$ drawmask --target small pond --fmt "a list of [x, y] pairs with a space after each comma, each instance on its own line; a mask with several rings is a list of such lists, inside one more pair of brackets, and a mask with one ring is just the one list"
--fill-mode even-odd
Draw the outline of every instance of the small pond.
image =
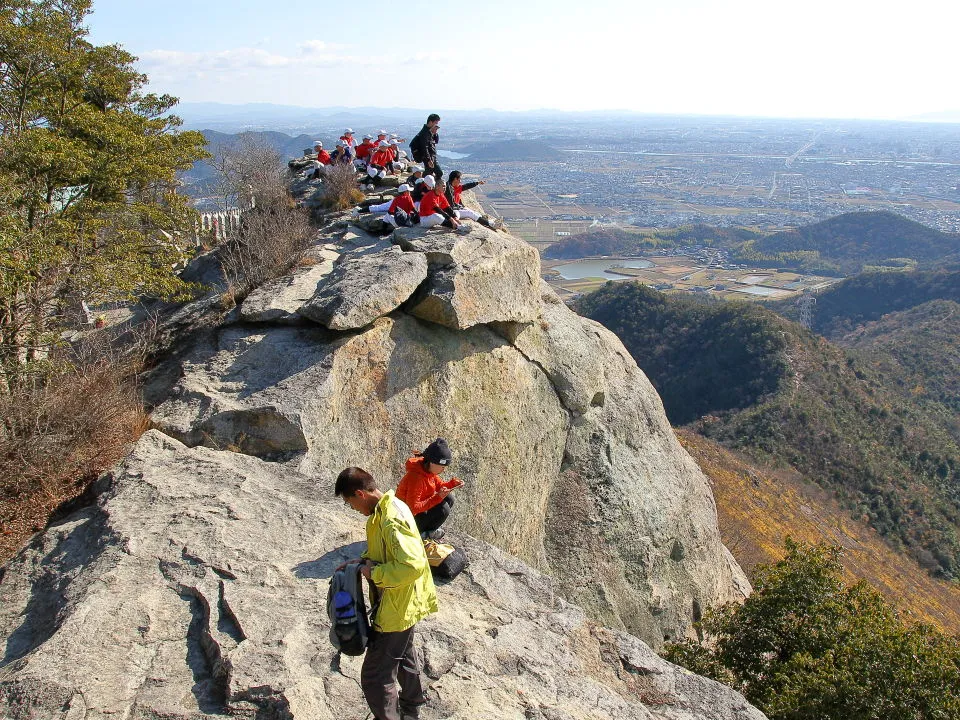
[[609, 272], [612, 268], [619, 267], [636, 269], [653, 267], [653, 263], [642, 258], [604, 258], [600, 259], [585, 259], [553, 267], [563, 279], [570, 280], [589, 278], [601, 278], [609, 280], [626, 280], [635, 279], [630, 276]]
[[744, 287], [730, 287], [729, 290], [742, 293], [760, 296], [767, 296], [774, 297], [789, 294], [789, 291], [777, 288], [773, 288], [760, 286], [748, 286]]

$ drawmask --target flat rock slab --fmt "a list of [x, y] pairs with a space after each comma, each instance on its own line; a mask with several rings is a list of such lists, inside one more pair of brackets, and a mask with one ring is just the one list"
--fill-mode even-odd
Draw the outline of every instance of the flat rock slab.
[[241, 319], [248, 322], [266, 322], [283, 323], [299, 322], [303, 319], [296, 312], [316, 294], [318, 285], [333, 269], [334, 265], [329, 256], [337, 254], [322, 250], [321, 259], [315, 265], [299, 269], [291, 275], [285, 276], [266, 283], [252, 291], [242, 304], [240, 309]]
[[347, 330], [360, 328], [393, 311], [409, 298], [427, 277], [427, 259], [420, 253], [405, 253], [395, 246], [374, 254], [349, 257], [337, 265], [326, 283], [318, 289], [314, 297], [297, 310], [299, 314], [334, 330]]
[[435, 229], [409, 228], [397, 229], [390, 238], [393, 242], [411, 253], [422, 253], [430, 264], [430, 278], [415, 298], [410, 312], [417, 317], [455, 329], [465, 329], [475, 325], [496, 322], [533, 322], [540, 317], [540, 270], [539, 255], [532, 246], [509, 235], [498, 233], [471, 222], [465, 234]]

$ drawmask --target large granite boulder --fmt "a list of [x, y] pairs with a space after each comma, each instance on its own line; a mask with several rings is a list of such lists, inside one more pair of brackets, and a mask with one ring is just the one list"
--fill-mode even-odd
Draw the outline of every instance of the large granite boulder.
[[491, 230], [470, 222], [464, 226], [469, 232], [462, 234], [444, 229], [400, 228], [393, 233], [391, 240], [407, 251], [425, 253], [431, 266], [429, 279], [412, 303], [410, 312], [417, 317], [455, 329], [465, 329], [475, 325], [493, 322], [530, 322], [538, 318], [540, 309], [540, 286], [539, 255], [530, 245], [509, 235]]
[[291, 324], [292, 312], [302, 314], [310, 270], [299, 269], [230, 311], [216, 292], [172, 312], [159, 325], [164, 354], [143, 385], [154, 426], [123, 465], [100, 481], [98, 501], [43, 534], [0, 573], [0, 631], [6, 643], [0, 694], [10, 718], [199, 718], [228, 713], [239, 717], [362, 718], [356, 663], [331, 664], [323, 610], [324, 579], [362, 535], [362, 522], [331, 497], [335, 475], [346, 465], [363, 465], [387, 488], [400, 479], [407, 456], [442, 434], [455, 452], [450, 474], [464, 479], [449, 527], [466, 542], [473, 564], [467, 575], [442, 590], [443, 611], [422, 628], [432, 686], [427, 718], [760, 718], [734, 693], [663, 663], [646, 647], [694, 634], [693, 625], [708, 607], [744, 597], [750, 585], [720, 540], [713, 499], [706, 479], [677, 442], [653, 388], [614, 334], [570, 311], [540, 280], [537, 252], [517, 239], [473, 225], [467, 234], [416, 228], [397, 231], [390, 242], [366, 232], [343, 214], [318, 233], [316, 243], [340, 257], [331, 273], [317, 271], [315, 299], [334, 308], [313, 322]]
[[427, 259], [421, 253], [405, 253], [396, 246], [377, 253], [356, 257], [348, 256], [336, 266], [327, 281], [317, 288], [315, 295], [296, 311], [300, 314], [333, 330], [349, 330], [363, 327], [392, 311], [408, 299], [427, 277]]
[[[334, 567], [363, 548], [364, 522], [325, 487], [290, 467], [235, 453], [188, 447], [157, 431], [149, 431], [115, 472], [99, 480], [99, 500], [50, 527], [9, 563], [0, 577], [0, 635], [6, 651], [0, 664], [0, 713], [9, 718], [196, 720], [225, 717], [301, 720], [359, 720], [368, 714], [358, 683], [361, 658], [338, 657], [328, 640], [325, 594]], [[636, 637], [600, 626], [554, 591], [555, 582], [500, 550], [460, 534], [454, 540], [466, 548], [471, 566], [455, 581], [439, 586], [440, 612], [417, 625], [429, 687], [423, 720], [606, 720], [611, 717], [650, 720], [761, 720], [765, 717], [733, 690], [664, 662]]]
[[[447, 438], [456, 455], [451, 473], [465, 479], [451, 525], [512, 553], [559, 578], [558, 588], [608, 624], [630, 630], [657, 648], [665, 639], [687, 636], [705, 608], [744, 596], [750, 587], [721, 544], [713, 500], [706, 479], [676, 441], [655, 391], [613, 334], [570, 311], [537, 279], [533, 322], [509, 322], [506, 318], [460, 330], [420, 319], [409, 310], [415, 299], [351, 333], [276, 326], [231, 326], [207, 335], [179, 358], [166, 386], [149, 385], [156, 427], [188, 444], [239, 450], [262, 458], [291, 462], [329, 488], [344, 464], [359, 464], [390, 485], [401, 477], [405, 458], [440, 434]], [[428, 285], [443, 260], [430, 261], [431, 252], [470, 257], [470, 248], [454, 240], [444, 251], [424, 243], [394, 255], [427, 258]]]

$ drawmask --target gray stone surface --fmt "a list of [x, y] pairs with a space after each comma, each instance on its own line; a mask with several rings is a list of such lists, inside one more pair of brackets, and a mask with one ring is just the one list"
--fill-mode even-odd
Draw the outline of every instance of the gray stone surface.
[[398, 248], [392, 247], [380, 252], [358, 257], [348, 257], [336, 265], [328, 280], [318, 288], [315, 295], [296, 311], [300, 314], [333, 330], [344, 330], [360, 328], [391, 312], [408, 299], [427, 277], [427, 260], [420, 253], [405, 253]]
[[[349, 335], [302, 328], [265, 327], [257, 333], [243, 327], [226, 327], [183, 359], [175, 386], [152, 416], [158, 427], [185, 442], [223, 448], [255, 441], [261, 457], [296, 455], [302, 472], [315, 474], [330, 488], [344, 457], [392, 483], [402, 476], [404, 459], [438, 435], [445, 435], [456, 453], [452, 473], [466, 480], [451, 524], [556, 575], [559, 589], [611, 625], [628, 629], [654, 645], [691, 633], [692, 622], [709, 606], [742, 597], [747, 582], [720, 542], [713, 499], [706, 479], [676, 441], [655, 391], [616, 338], [606, 330], [561, 306], [544, 301], [545, 329], [538, 324], [518, 332], [517, 347], [485, 325], [458, 332], [396, 311]], [[242, 410], [259, 417], [269, 410], [273, 422], [253, 425], [246, 433], [236, 421]], [[564, 347], [582, 342], [589, 352], [562, 354]], [[262, 436], [271, 426], [283, 430], [274, 438]], [[685, 549], [681, 560], [673, 560], [678, 542]]]
[[284, 323], [299, 322], [303, 319], [296, 312], [316, 294], [319, 283], [333, 270], [334, 260], [339, 256], [336, 252], [320, 251], [308, 257], [315, 264], [305, 267], [297, 268], [293, 273], [269, 282], [253, 290], [242, 303], [240, 313], [242, 321], [251, 322], [269, 322]]
[[[364, 466], [386, 486], [394, 486], [410, 453], [443, 434], [455, 452], [450, 474], [465, 479], [449, 527], [469, 535], [474, 567], [450, 587], [441, 616], [424, 626], [433, 699], [426, 718], [757, 718], [738, 696], [663, 663], [627, 632], [658, 649], [667, 638], [691, 636], [693, 622], [709, 607], [748, 594], [749, 583], [719, 538], [714, 502], [707, 481], [673, 435], [655, 391], [614, 334], [570, 311], [540, 280], [536, 252], [515, 238], [474, 226], [468, 235], [411, 229], [393, 235], [406, 252], [338, 217], [320, 231], [310, 252], [327, 261], [339, 252], [340, 297], [347, 307], [363, 306], [368, 320], [344, 332], [309, 323], [291, 327], [283, 314], [250, 324], [213, 294], [163, 316], [158, 334], [165, 356], [143, 384], [155, 427], [103, 488], [98, 507], [85, 510], [42, 535], [0, 574], [0, 631], [6, 639], [0, 694], [11, 718], [200, 718], [228, 711], [238, 717], [362, 718], [355, 663], [331, 669], [323, 624], [321, 579], [340, 555], [336, 547], [360, 539], [362, 523], [329, 498], [336, 473], [349, 463]], [[289, 309], [296, 303], [265, 287], [262, 306]], [[398, 290], [397, 263], [418, 273]], [[579, 602], [591, 619], [565, 604]], [[319, 281], [332, 288], [334, 272]]]
[[[110, 718], [193, 720], [217, 717], [360, 720], [368, 714], [358, 684], [360, 658], [337, 658], [329, 642], [324, 596], [333, 568], [362, 549], [363, 521], [325, 488], [292, 468], [235, 453], [187, 447], [157, 431], [149, 431], [112, 475], [101, 479], [98, 504], [74, 513], [42, 534], [8, 564], [0, 580], [0, 638], [6, 647], [0, 670], [0, 702], [4, 717], [103, 720]], [[440, 612], [417, 625], [429, 686], [423, 720], [605, 720], [612, 718], [655, 720], [763, 720], [737, 693], [664, 662], [632, 635], [598, 626], [555, 592], [553, 581], [497, 549], [467, 536], [456, 535], [453, 540], [467, 549], [471, 565], [457, 580], [439, 587]]]
[[445, 229], [402, 228], [393, 233], [392, 241], [409, 251], [425, 253], [431, 265], [430, 278], [413, 303], [411, 311], [417, 317], [456, 329], [463, 329], [490, 322], [532, 322], [540, 316], [540, 271], [539, 256], [533, 247], [509, 235], [490, 230], [475, 223], [466, 223], [469, 232], [461, 234]]
[[608, 353], [593, 331], [581, 321], [557, 296], [546, 282], [540, 281], [541, 318], [531, 323], [498, 324], [494, 327], [531, 361], [536, 363], [546, 372], [565, 406], [576, 415], [582, 415], [592, 407], [603, 406], [605, 399], [604, 357]]

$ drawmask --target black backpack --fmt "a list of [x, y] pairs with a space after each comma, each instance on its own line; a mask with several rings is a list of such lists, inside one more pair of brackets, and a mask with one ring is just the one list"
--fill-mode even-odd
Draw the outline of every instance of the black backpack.
[[426, 158], [426, 147], [422, 133], [419, 133], [413, 137], [409, 145], [411, 152], [411, 154], [415, 162], [420, 163], [424, 162]]
[[370, 624], [362, 588], [362, 577], [360, 573], [360, 564], [352, 563], [340, 570], [335, 571], [330, 581], [327, 600], [327, 609], [331, 624], [330, 641], [339, 652], [352, 656], [362, 655], [367, 647], [370, 631]]
[[469, 561], [463, 549], [428, 539], [425, 543], [425, 551], [434, 577], [447, 580], [451, 580], [457, 577], [468, 565]]

